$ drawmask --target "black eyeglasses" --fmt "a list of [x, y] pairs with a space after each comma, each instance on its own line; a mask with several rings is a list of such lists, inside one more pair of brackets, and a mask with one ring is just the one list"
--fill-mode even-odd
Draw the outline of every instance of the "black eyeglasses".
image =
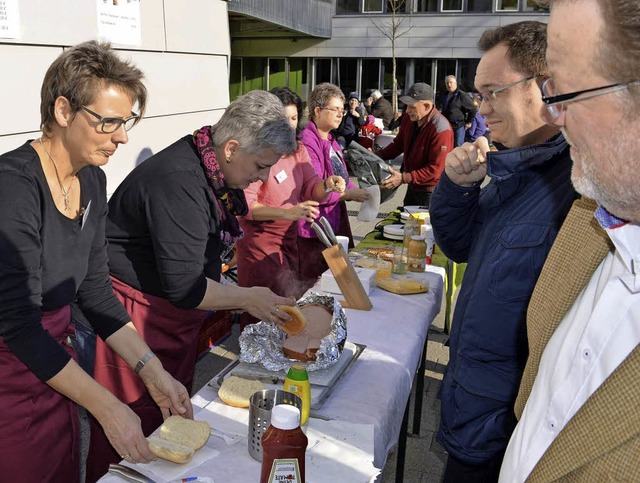
[[132, 112], [133, 115], [125, 119], [117, 117], [103, 117], [85, 106], [81, 106], [82, 109], [97, 119], [101, 123], [100, 126], [101, 131], [105, 133], [112, 133], [118, 130], [124, 124], [125, 131], [129, 131], [136, 123], [139, 118], [139, 115]]
[[542, 99], [548, 113], [550, 122], [555, 123], [565, 109], [564, 105], [572, 102], [576, 102], [585, 100], [626, 89], [633, 84], [640, 83], [640, 80], [633, 81], [628, 83], [616, 83], [605, 86], [576, 91], [570, 93], [558, 95], [552, 78], [548, 78], [541, 84]]
[[544, 75], [545, 74], [537, 74], [522, 79], [515, 82], [504, 85], [494, 89], [479, 92], [482, 101], [488, 102], [490, 104], [497, 99], [496, 94], [511, 88], [515, 86], [528, 81]]

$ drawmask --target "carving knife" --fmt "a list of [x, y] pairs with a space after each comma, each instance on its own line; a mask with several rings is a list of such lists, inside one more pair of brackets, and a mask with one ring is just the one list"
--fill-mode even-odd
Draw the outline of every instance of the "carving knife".
[[323, 216], [319, 220], [327, 235], [332, 245], [338, 245], [339, 243], [331, 226], [328, 220]]
[[312, 221], [311, 226], [312, 228], [322, 243], [329, 248], [333, 246], [326, 234], [318, 224]]
[[120, 476], [129, 481], [136, 483], [157, 483], [152, 479], [132, 468], [123, 465], [117, 464], [110, 464], [108, 472]]

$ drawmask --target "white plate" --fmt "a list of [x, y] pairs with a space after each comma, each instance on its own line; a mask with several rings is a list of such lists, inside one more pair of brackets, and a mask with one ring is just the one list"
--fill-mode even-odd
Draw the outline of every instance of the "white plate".
[[405, 236], [394, 235], [390, 235], [386, 233], [383, 233], [383, 237], [390, 240], [399, 241], [403, 241], [404, 237]]
[[395, 236], [404, 237], [404, 225], [400, 224], [392, 224], [384, 226], [383, 230], [383, 234], [386, 236]]
[[404, 206], [404, 210], [409, 213], [422, 212], [428, 212], [429, 208], [425, 206], [415, 205]]
[[425, 223], [430, 224], [430, 215], [428, 211], [422, 211], [410, 213], [405, 211], [400, 214], [400, 222], [404, 224], [411, 215], [418, 215], [415, 217], [422, 219]]

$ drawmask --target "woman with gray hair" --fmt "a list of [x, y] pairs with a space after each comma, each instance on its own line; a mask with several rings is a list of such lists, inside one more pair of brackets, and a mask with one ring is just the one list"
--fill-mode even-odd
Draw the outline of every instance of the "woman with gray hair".
[[[276, 96], [264, 91], [253, 91], [231, 102], [216, 125], [203, 127], [154, 155], [135, 168], [123, 181], [110, 199], [107, 226], [109, 265], [114, 291], [134, 320], [136, 326], [169, 373], [191, 390], [196, 360], [198, 336], [208, 311], [228, 309], [247, 312], [259, 319], [280, 323], [290, 319], [277, 305], [293, 305], [293, 300], [277, 295], [265, 287], [243, 287], [220, 283], [222, 262], [231, 257], [233, 245], [243, 235], [237, 217], [247, 214], [247, 204], [242, 190], [255, 180], [265, 181], [273, 164], [296, 149], [297, 143], [281, 102]], [[140, 416], [146, 435], [161, 425], [162, 417], [131, 372], [108, 347], [98, 341], [94, 377], [118, 396]], [[109, 464], [120, 460], [119, 455], [111, 450], [102, 431], [93, 425], [88, 466], [89, 482], [105, 473]]]

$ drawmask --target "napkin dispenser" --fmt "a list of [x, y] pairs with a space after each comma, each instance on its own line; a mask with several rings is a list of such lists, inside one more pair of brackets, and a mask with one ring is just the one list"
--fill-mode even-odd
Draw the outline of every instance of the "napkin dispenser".
[[[363, 289], [368, 296], [371, 291], [376, 285], [376, 270], [359, 267], [354, 267], [355, 272], [362, 285]], [[321, 274], [321, 289], [326, 292], [337, 294], [343, 294], [334, 275], [330, 269]]]

